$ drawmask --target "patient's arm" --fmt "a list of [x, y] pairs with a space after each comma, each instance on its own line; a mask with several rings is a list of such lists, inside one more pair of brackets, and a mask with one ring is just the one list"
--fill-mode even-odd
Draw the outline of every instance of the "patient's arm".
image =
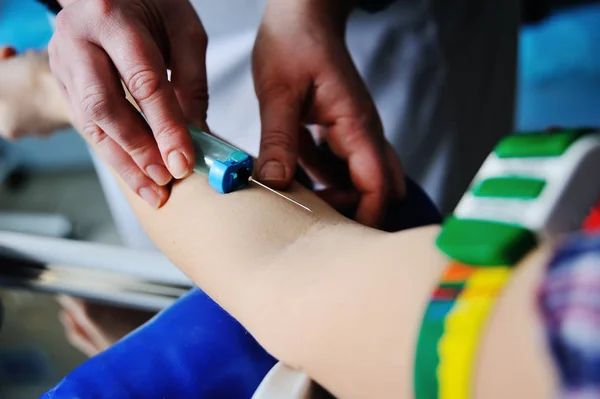
[[[416, 336], [427, 299], [446, 261], [433, 244], [438, 227], [422, 228], [394, 234], [388, 234], [365, 228], [344, 219], [308, 191], [297, 187], [289, 194], [312, 209], [312, 214], [264, 190], [252, 187], [229, 195], [218, 194], [209, 187], [204, 176], [195, 174], [174, 186], [170, 200], [161, 210], [152, 209], [130, 192], [126, 192], [140, 220], [153, 240], [167, 256], [230, 313], [244, 324], [266, 349], [286, 363], [301, 368], [338, 397], [411, 397]], [[476, 388], [483, 398], [542, 397], [552, 386], [552, 377], [542, 344], [534, 333], [537, 318], [534, 311], [533, 292], [545, 256], [541, 253], [525, 260], [531, 265], [519, 273], [503, 297], [483, 342]]]
[[246, 309], [249, 303], [259, 303], [265, 296], [264, 289], [275, 276], [272, 269], [288, 270], [287, 265], [275, 266], [273, 262], [282, 258], [285, 253], [301, 246], [327, 239], [333, 235], [328, 233], [333, 228], [357, 234], [362, 238], [383, 235], [377, 231], [363, 228], [344, 218], [307, 190], [297, 186], [287, 193], [314, 211], [309, 212], [261, 188], [252, 185], [240, 191], [228, 195], [219, 194], [207, 184], [206, 176], [194, 174], [188, 178], [175, 184], [172, 190], [173, 198], [161, 210], [154, 210], [130, 195], [129, 191], [125, 190], [128, 198], [147, 232], [165, 254], [209, 294], [232, 313]]

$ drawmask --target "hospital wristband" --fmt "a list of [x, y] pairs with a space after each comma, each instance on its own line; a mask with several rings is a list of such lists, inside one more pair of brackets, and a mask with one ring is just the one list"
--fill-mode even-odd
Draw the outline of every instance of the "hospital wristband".
[[487, 159], [454, 212], [444, 223], [436, 242], [439, 249], [447, 255], [450, 261], [430, 299], [424, 315], [417, 343], [414, 373], [415, 399], [434, 399], [439, 398], [466, 399], [472, 397], [471, 391], [476, 368], [476, 357], [485, 324], [500, 294], [509, 281], [516, 264], [536, 246], [539, 237], [577, 230], [600, 194], [600, 181], [596, 175], [600, 167], [600, 133], [589, 129], [513, 135], [501, 141]]

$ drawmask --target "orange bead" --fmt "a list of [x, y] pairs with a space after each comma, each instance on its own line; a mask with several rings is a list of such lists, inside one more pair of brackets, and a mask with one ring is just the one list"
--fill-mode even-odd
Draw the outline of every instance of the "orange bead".
[[467, 280], [473, 273], [476, 269], [458, 262], [454, 262], [448, 267], [447, 267], [442, 276], [442, 282], [458, 282]]

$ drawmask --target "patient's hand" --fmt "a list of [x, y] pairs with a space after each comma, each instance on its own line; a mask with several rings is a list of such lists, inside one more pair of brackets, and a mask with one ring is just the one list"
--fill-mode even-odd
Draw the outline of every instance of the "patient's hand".
[[50, 71], [47, 53], [31, 51], [18, 55], [11, 47], [0, 47], [0, 134], [3, 138], [11, 140], [18, 139], [31, 135], [47, 135], [59, 129], [68, 127], [70, 123], [67, 109], [57, 84]]
[[70, 344], [88, 356], [92, 357], [107, 349], [123, 337], [150, 319], [154, 315], [149, 312], [123, 308], [96, 303], [69, 296], [63, 295], [56, 298], [62, 307], [59, 318], [65, 330], [66, 337]]

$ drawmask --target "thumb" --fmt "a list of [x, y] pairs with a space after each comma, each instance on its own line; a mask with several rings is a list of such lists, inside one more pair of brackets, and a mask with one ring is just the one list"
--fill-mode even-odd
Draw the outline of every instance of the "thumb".
[[294, 176], [298, 155], [298, 137], [300, 133], [300, 117], [301, 109], [299, 97], [287, 89], [274, 90], [259, 92], [258, 96], [262, 123], [260, 149], [258, 163], [258, 176], [261, 181], [275, 189], [283, 189], [287, 188]]

